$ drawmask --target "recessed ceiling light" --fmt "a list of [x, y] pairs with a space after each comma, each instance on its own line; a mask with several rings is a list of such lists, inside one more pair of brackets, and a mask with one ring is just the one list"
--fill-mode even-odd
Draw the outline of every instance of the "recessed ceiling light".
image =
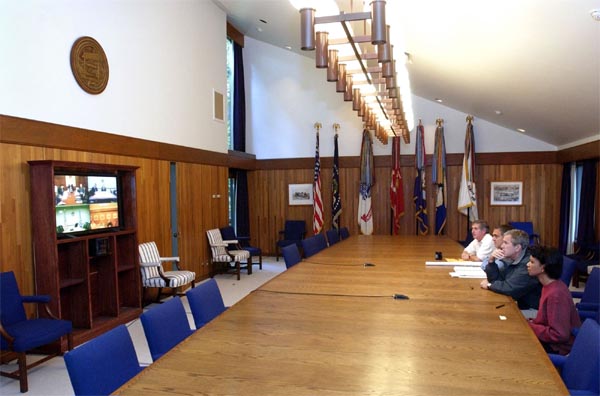
[[517, 132], [518, 131], [522, 133], [526, 132], [526, 130], [521, 128], [517, 128]]
[[592, 9], [590, 12], [591, 17], [596, 21], [600, 21], [600, 9]]
[[289, 46], [285, 46], [285, 47], [287, 50], [291, 50], [292, 48], [292, 47], [288, 45]]
[[495, 110], [495, 114], [500, 115], [504, 114], [503, 113], [501, 110]]
[[259, 32], [262, 32], [264, 30], [260, 27], [258, 27], [255, 29]]
[[439, 98], [435, 98], [434, 100], [439, 103], [442, 103], [443, 101], [443, 100]]

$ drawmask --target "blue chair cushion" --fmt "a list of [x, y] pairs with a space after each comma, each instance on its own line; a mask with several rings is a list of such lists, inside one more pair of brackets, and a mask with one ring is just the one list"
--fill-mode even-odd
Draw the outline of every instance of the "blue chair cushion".
[[[72, 331], [72, 325], [71, 321], [51, 319], [33, 319], [15, 323], [4, 327], [8, 334], [15, 338], [12, 350], [16, 352], [23, 352], [52, 342], [58, 339], [62, 336]], [[3, 337], [1, 340], [2, 350], [8, 350], [8, 343]]]

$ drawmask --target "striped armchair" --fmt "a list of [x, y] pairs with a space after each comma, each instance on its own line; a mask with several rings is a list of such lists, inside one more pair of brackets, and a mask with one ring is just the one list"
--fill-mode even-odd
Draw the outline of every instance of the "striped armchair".
[[[145, 288], [158, 288], [157, 303], [160, 299], [163, 288], [172, 288], [174, 296], [178, 288], [190, 284], [192, 288], [195, 286], [195, 272], [180, 269], [179, 264], [179, 257], [160, 257], [156, 243], [153, 241], [140, 244], [138, 248], [140, 257], [140, 268], [142, 276], [142, 286]], [[162, 264], [164, 262], [174, 262], [177, 270], [171, 271], [164, 271]]]
[[240, 262], [245, 261], [245, 265], [244, 268], [247, 268], [249, 276], [252, 272], [252, 265], [248, 263], [250, 256], [249, 250], [228, 250], [227, 247], [230, 244], [237, 244], [239, 241], [231, 240], [223, 241], [222, 236], [219, 229], [211, 229], [206, 232], [211, 250], [213, 269], [216, 263], [226, 264], [223, 272], [228, 272], [232, 269], [237, 276], [237, 280], [240, 280], [240, 274], [242, 266]]

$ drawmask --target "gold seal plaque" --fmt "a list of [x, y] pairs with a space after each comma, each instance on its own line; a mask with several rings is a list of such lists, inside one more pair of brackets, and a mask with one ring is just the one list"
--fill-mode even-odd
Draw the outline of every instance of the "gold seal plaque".
[[85, 36], [77, 39], [72, 46], [70, 56], [70, 60], [72, 72], [77, 82], [82, 89], [90, 94], [99, 94], [104, 91], [108, 83], [109, 75], [109, 68], [106, 55], [100, 44], [95, 39]]

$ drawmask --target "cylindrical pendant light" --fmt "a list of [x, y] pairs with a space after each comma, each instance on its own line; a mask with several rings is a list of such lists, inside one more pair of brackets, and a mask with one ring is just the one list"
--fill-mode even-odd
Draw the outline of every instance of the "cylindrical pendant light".
[[301, 18], [301, 50], [315, 50], [315, 36], [314, 25], [315, 9], [311, 8], [304, 8], [300, 10]]
[[346, 64], [338, 64], [338, 78], [336, 84], [336, 92], [345, 92], [346, 88]]
[[371, 42], [373, 45], [382, 44], [386, 43], [387, 39], [386, 34], [386, 24], [385, 9], [386, 1], [380, 0], [375, 0], [371, 2]]
[[[395, 59], [390, 62], [382, 63], [382, 77], [387, 78], [393, 76], [395, 72]], [[392, 47], [392, 53], [393, 51], [393, 45]]]
[[360, 111], [361, 105], [361, 98], [360, 89], [358, 88], [353, 88], [353, 110], [356, 111]]
[[379, 44], [377, 49], [378, 55], [378, 61], [379, 63], [383, 63], [390, 62], [391, 60], [391, 46], [389, 38], [390, 36], [390, 27], [388, 24], [386, 28], [388, 38], [386, 43], [384, 44]]
[[346, 74], [346, 82], [344, 96], [344, 101], [352, 101], [353, 99], [353, 82], [352, 75], [350, 74]]
[[327, 81], [334, 82], [338, 80], [338, 50], [334, 49], [330, 49], [328, 52], [327, 76]]
[[316, 68], [326, 68], [328, 63], [328, 32], [324, 31], [316, 32]]
[[396, 85], [396, 78], [395, 74], [390, 77], [386, 77], [386, 88], [395, 87]]
[[398, 94], [397, 88], [396, 87], [392, 87], [388, 89], [388, 94], [389, 98], [397, 98]]

